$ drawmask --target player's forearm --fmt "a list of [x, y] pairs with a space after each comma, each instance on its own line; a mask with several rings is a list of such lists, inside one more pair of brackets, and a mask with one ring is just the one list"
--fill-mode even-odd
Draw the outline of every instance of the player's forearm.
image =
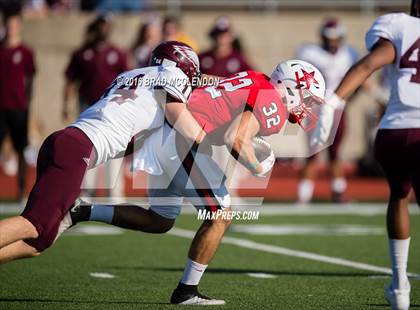
[[187, 139], [199, 144], [203, 141], [206, 135], [204, 131], [188, 110], [185, 104], [181, 103], [170, 103], [166, 105], [165, 114], [166, 118], [171, 125], [183, 136]]
[[251, 139], [249, 138], [235, 137], [237, 138], [227, 138], [225, 142], [229, 149], [233, 157], [239, 161], [243, 165], [253, 173], [261, 173], [261, 167], [256, 156], [254, 147], [253, 147]]
[[354, 91], [362, 85], [371, 74], [385, 65], [393, 63], [395, 60], [395, 50], [393, 44], [389, 41], [384, 39], [380, 39], [371, 50], [372, 51], [354, 65], [347, 73], [342, 81], [336, 90], [336, 94], [340, 97], [346, 100]]
[[344, 78], [337, 88], [335, 93], [340, 97], [345, 100], [349, 98], [366, 80], [375, 70], [375, 69], [370, 66], [362, 61], [355, 65], [349, 70]]
[[233, 157], [246, 167], [253, 173], [260, 173], [262, 169], [258, 162], [252, 140], [257, 134], [259, 130], [259, 124], [255, 117], [251, 111], [245, 111], [244, 113], [236, 117], [225, 133], [224, 140], [225, 143], [228, 147]]

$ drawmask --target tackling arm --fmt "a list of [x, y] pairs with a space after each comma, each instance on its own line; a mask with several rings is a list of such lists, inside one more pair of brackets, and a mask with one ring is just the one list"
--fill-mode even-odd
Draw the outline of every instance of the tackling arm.
[[192, 115], [188, 110], [186, 104], [179, 102], [168, 102], [165, 107], [165, 115], [167, 120], [181, 135], [190, 140], [195, 142], [196, 144], [200, 144], [204, 139], [206, 135], [204, 131]]

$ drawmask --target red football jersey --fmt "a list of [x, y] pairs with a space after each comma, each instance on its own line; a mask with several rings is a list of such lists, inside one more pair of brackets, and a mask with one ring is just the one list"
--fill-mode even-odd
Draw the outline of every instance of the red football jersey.
[[223, 135], [229, 125], [235, 118], [246, 110], [251, 110], [260, 124], [259, 136], [268, 136], [279, 132], [287, 119], [287, 113], [280, 95], [271, 83], [269, 78], [262, 73], [254, 71], [245, 71], [238, 73], [220, 81], [219, 85], [215, 86], [200, 87], [193, 91], [192, 95], [188, 103], [188, 108], [194, 117], [212, 139], [212, 143], [223, 144]]

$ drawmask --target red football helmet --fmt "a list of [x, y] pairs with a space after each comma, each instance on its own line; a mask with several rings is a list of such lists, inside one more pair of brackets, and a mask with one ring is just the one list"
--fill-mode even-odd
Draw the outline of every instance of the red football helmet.
[[165, 65], [176, 66], [182, 70], [187, 76], [191, 82], [195, 79], [199, 78], [201, 74], [199, 64], [199, 59], [197, 55], [193, 49], [187, 44], [176, 41], [167, 41], [161, 43], [153, 50], [150, 61], [151, 66]]

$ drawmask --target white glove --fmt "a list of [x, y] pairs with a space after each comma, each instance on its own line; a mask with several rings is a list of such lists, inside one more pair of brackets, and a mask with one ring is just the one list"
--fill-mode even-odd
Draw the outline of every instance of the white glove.
[[267, 175], [271, 170], [274, 165], [275, 161], [275, 157], [273, 152], [271, 149], [270, 155], [265, 159], [258, 164], [261, 165], [262, 169], [263, 170], [259, 173], [253, 173], [254, 176], [262, 178], [266, 177]]
[[310, 140], [310, 147], [316, 149], [326, 144], [330, 135], [332, 127], [334, 123], [334, 119], [335, 111], [339, 109], [344, 109], [345, 101], [333, 92], [327, 97], [320, 111], [319, 119]]

